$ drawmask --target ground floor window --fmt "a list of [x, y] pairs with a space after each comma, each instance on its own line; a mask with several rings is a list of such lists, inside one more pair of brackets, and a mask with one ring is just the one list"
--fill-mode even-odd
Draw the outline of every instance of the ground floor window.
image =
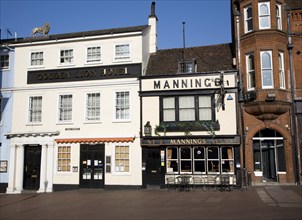
[[234, 173], [234, 147], [230, 146], [203, 146], [187, 147], [189, 146], [182, 147], [174, 146], [172, 147], [167, 147], [166, 151], [167, 173], [177, 173], [181, 174], [185, 173], [196, 174], [201, 174], [230, 173]]
[[115, 171], [118, 172], [128, 172], [130, 171], [129, 166], [129, 146], [116, 146], [115, 149]]
[[61, 172], [70, 172], [71, 170], [71, 147], [69, 146], [59, 146], [58, 149], [58, 171]]

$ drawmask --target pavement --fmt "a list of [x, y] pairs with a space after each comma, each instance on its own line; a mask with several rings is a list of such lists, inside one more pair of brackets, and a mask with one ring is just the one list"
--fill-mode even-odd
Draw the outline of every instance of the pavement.
[[71, 220], [83, 219], [88, 220], [92, 219], [111, 220], [164, 220], [168, 219], [175, 220], [195, 220], [208, 219], [215, 220], [222, 219], [243, 220], [247, 219], [256, 220], [262, 220], [266, 219], [277, 220], [302, 220], [302, 186], [252, 186], [246, 190], [238, 189], [234, 189], [230, 191], [208, 190], [197, 189], [190, 192], [164, 189], [158, 190], [117, 190], [95, 189], [83, 189], [39, 194], [30, 192], [14, 195], [0, 194], [0, 220], [19, 219], [26, 220], [37, 219], [41, 220], [48, 219], [54, 219]]

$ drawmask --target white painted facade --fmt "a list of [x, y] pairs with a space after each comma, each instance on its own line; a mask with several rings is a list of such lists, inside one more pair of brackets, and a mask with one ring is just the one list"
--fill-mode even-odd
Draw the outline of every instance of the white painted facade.
[[[52, 192], [56, 185], [62, 186], [69, 185], [78, 187], [80, 183], [80, 152], [81, 144], [104, 144], [104, 159], [103, 163], [104, 169], [104, 186], [142, 186], [140, 134], [140, 102], [138, 93], [139, 89], [139, 76], [144, 74], [150, 53], [156, 49], [156, 16], [149, 16], [149, 25], [141, 26], [134, 31], [118, 31], [114, 33], [104, 33], [96, 31], [96, 33], [84, 32], [82, 36], [74, 33], [64, 35], [57, 35], [46, 37], [27, 39], [14, 43], [15, 49], [15, 60], [14, 95], [12, 118], [12, 131], [5, 135], [11, 139], [9, 174], [7, 193], [21, 193], [24, 185], [25, 161], [25, 147], [30, 146], [39, 146], [41, 150], [40, 182], [38, 192]], [[132, 71], [123, 66], [132, 64], [140, 65], [139, 75], [126, 77], [122, 74], [107, 78], [100, 77], [88, 80], [86, 76], [78, 76], [76, 80], [65, 79], [61, 82], [52, 82], [54, 75], [48, 75], [47, 70], [54, 71], [59, 74], [68, 72], [75, 68], [79, 71], [84, 71], [89, 67], [105, 68], [104, 73], [110, 69], [122, 67], [126, 71]], [[100, 119], [95, 121], [86, 121], [87, 93], [100, 93]], [[115, 98], [116, 92], [127, 92], [129, 96], [129, 117], [122, 120], [116, 119], [115, 110]], [[59, 120], [59, 100], [61, 95], [72, 95], [72, 107], [71, 120], [63, 122]], [[116, 146], [129, 146], [129, 171], [119, 171], [115, 164], [116, 158]], [[30, 115], [30, 97], [42, 97], [41, 121], [33, 123], [29, 121]], [[58, 163], [59, 147], [70, 146], [69, 171], [61, 171]], [[100, 47], [101, 60], [93, 63], [87, 63], [87, 47]], [[127, 59], [115, 60], [115, 45], [129, 44], [129, 55]], [[60, 50], [73, 50], [73, 62], [67, 65], [60, 64]], [[31, 67], [31, 53], [43, 52], [43, 65]], [[28, 82], [29, 72], [42, 71], [45, 78], [37, 83]], [[110, 172], [105, 169], [105, 157], [111, 157]], [[73, 141], [67, 142], [58, 142], [66, 139]], [[99, 139], [95, 142], [91, 139]]]

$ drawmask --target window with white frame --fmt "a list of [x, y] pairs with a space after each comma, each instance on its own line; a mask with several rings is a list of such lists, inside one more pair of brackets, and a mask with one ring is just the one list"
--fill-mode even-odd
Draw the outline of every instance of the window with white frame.
[[192, 158], [191, 147], [180, 147], [180, 173], [192, 173]]
[[169, 122], [190, 121], [209, 121], [213, 120], [212, 101], [212, 96], [181, 96], [177, 97], [162, 97], [162, 122]]
[[247, 89], [250, 90], [255, 89], [256, 84], [255, 79], [255, 71], [254, 58], [254, 54], [250, 54], [246, 55], [246, 60], [247, 76]]
[[130, 44], [119, 44], [115, 45], [115, 60], [117, 61], [121, 60], [125, 60], [130, 59]]
[[71, 170], [71, 147], [69, 146], [58, 146], [58, 163], [57, 168], [58, 172], [70, 172]]
[[59, 122], [70, 122], [72, 119], [72, 95], [70, 94], [66, 94], [68, 95], [60, 95], [59, 98]]
[[42, 96], [34, 96], [29, 98], [29, 122], [32, 123], [40, 123], [42, 120]]
[[43, 66], [44, 64], [43, 52], [31, 52], [31, 57], [30, 64], [32, 67], [37, 66]]
[[253, 23], [252, 10], [252, 6], [250, 5], [244, 8], [244, 12], [245, 28], [245, 33], [247, 33], [253, 30]]
[[281, 6], [282, 5], [278, 4], [276, 6], [276, 13], [277, 27], [279, 30], [282, 30], [282, 19], [281, 10]]
[[0, 68], [3, 69], [9, 69], [9, 54], [7, 53], [2, 53], [4, 54], [0, 54]]
[[88, 93], [86, 99], [86, 121], [99, 121], [100, 119], [100, 93]]
[[219, 148], [217, 147], [208, 147], [207, 155], [208, 163], [208, 173], [219, 173], [220, 171], [220, 163], [219, 156], [220, 158], [219, 152]]
[[270, 12], [270, 2], [260, 2], [262, 3], [258, 3], [259, 22], [259, 29], [267, 29], [271, 27]]
[[272, 55], [272, 52], [270, 51], [262, 51], [261, 53], [260, 51], [261, 63], [261, 71], [262, 83], [262, 87], [263, 89], [270, 88], [274, 88], [273, 75]]
[[130, 95], [129, 91], [121, 91], [115, 93], [115, 119], [118, 120], [126, 120], [130, 119]]
[[129, 146], [115, 146], [115, 172], [129, 172], [130, 170], [130, 166], [129, 159], [130, 161], [129, 152]]
[[234, 156], [233, 147], [221, 147], [221, 158], [222, 172], [230, 173], [234, 173]]
[[87, 47], [87, 58], [86, 62], [89, 63], [100, 62], [101, 60], [101, 47], [99, 46], [95, 46], [93, 47]]
[[64, 65], [67, 64], [72, 64], [74, 59], [73, 54], [73, 49], [63, 49], [65, 50], [60, 50], [60, 64]]
[[286, 88], [285, 83], [284, 65], [284, 59], [283, 52], [279, 52], [278, 54], [279, 68], [279, 75], [280, 87], [281, 89], [285, 89]]
[[194, 59], [183, 59], [178, 62], [178, 73], [192, 73], [196, 72], [197, 67], [196, 62], [196, 60]]
[[3, 100], [0, 96], [0, 124], [2, 124], [2, 104], [3, 106], [2, 101], [3, 103], [2, 99]]
[[200, 173], [204, 173], [206, 172], [205, 155], [205, 148], [203, 147], [197, 146], [199, 147], [194, 147], [194, 151], [193, 154], [194, 158], [193, 165], [193, 170], [195, 174]]
[[179, 171], [178, 166], [178, 148], [176, 147], [168, 147], [166, 151], [167, 151], [166, 155], [167, 159], [167, 172], [177, 172]]

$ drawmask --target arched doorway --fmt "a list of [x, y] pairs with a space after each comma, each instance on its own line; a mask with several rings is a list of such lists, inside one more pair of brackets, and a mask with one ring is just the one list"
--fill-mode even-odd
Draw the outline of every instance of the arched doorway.
[[278, 175], [279, 174], [286, 171], [283, 138], [280, 133], [274, 130], [269, 129], [265, 129], [256, 133], [253, 139], [253, 145], [254, 167], [254, 171], [260, 176], [262, 176], [262, 182], [279, 182]]

